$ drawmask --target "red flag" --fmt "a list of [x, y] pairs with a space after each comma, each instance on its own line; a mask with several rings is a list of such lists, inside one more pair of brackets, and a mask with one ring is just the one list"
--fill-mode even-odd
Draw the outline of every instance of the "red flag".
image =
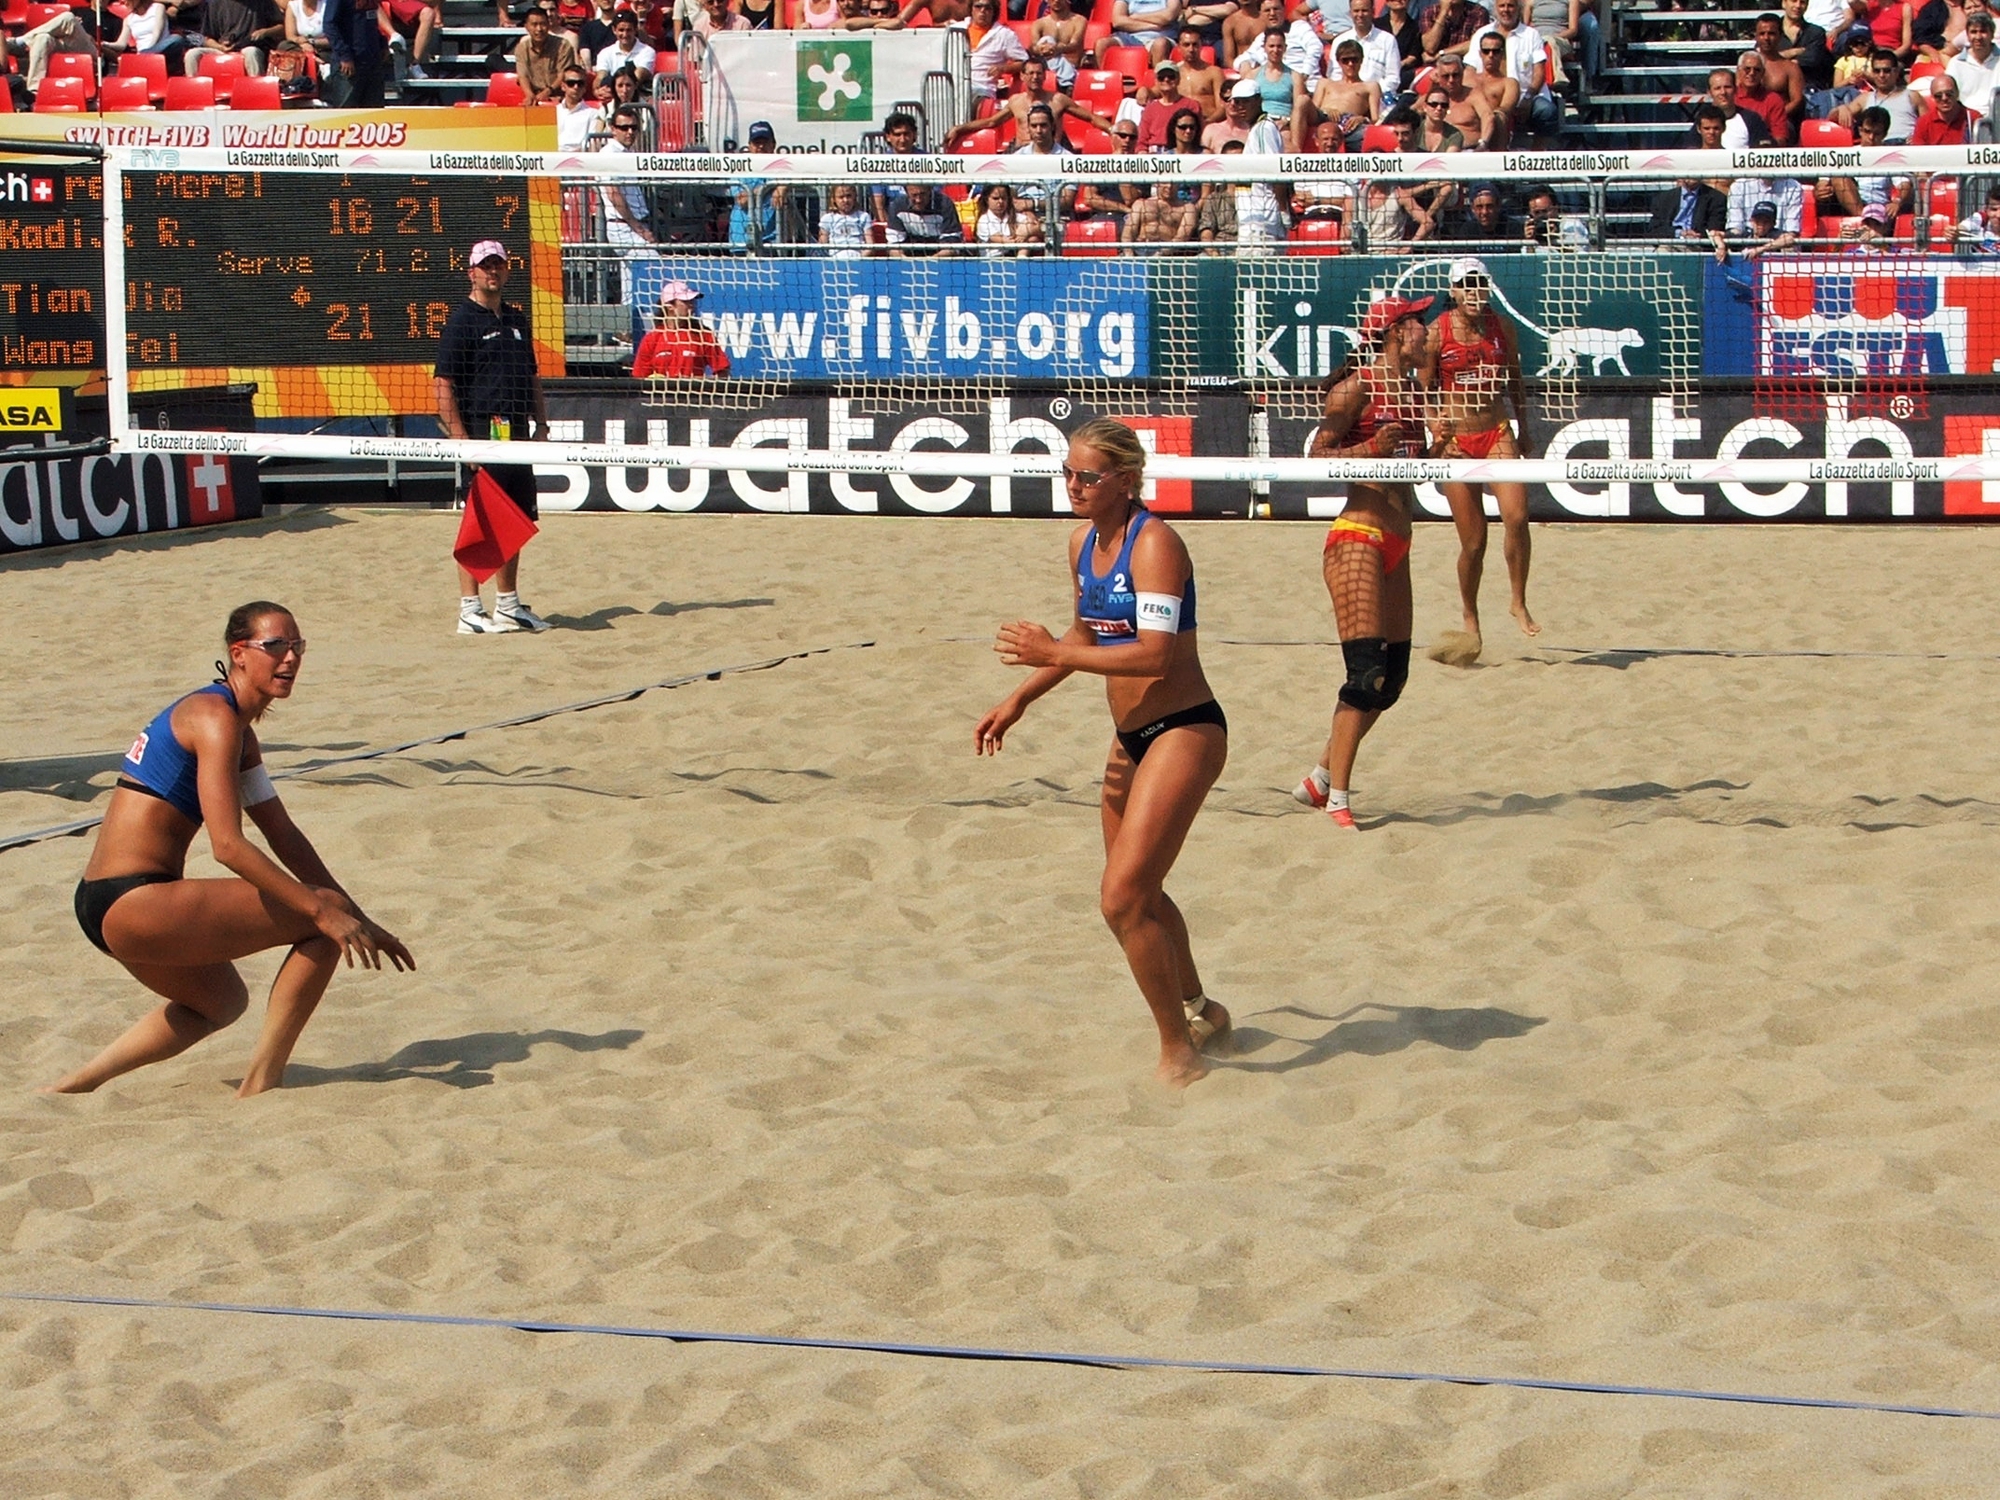
[[483, 467], [475, 471], [468, 489], [459, 532], [453, 549], [456, 562], [482, 583], [522, 550], [539, 530]]

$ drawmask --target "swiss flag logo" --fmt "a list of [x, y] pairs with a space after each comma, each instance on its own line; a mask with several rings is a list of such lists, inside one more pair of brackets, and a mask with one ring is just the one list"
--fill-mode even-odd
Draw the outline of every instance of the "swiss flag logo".
[[198, 454], [185, 458], [189, 500], [189, 524], [202, 525], [234, 519], [234, 502], [229, 460], [216, 454]]
[[52, 204], [55, 200], [55, 185], [53, 179], [44, 177], [30, 179], [30, 198], [34, 204]]

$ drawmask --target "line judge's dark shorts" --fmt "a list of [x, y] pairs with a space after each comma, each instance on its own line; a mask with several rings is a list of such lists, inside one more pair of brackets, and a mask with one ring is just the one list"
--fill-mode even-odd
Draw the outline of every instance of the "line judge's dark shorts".
[[[539, 521], [536, 480], [532, 465], [490, 464], [484, 466], [484, 471], [492, 477], [521, 511], [532, 521]], [[471, 471], [467, 470], [466, 481], [469, 485]]]
[[1227, 732], [1227, 720], [1218, 703], [1212, 699], [1195, 706], [1168, 714], [1133, 731], [1116, 730], [1116, 737], [1134, 766], [1138, 765], [1159, 735], [1170, 729], [1195, 725], [1215, 725]]

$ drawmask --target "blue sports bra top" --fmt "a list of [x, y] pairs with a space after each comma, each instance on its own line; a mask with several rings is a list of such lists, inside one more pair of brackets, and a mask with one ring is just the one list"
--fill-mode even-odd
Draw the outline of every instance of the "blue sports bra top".
[[[1098, 536], [1095, 527], [1090, 531], [1078, 560], [1077, 579], [1079, 591], [1078, 616], [1098, 646], [1137, 642], [1137, 592], [1131, 581], [1130, 561], [1134, 542], [1152, 513], [1136, 508], [1128, 526], [1124, 543], [1108, 574], [1101, 577], [1094, 573], [1092, 560]], [[1192, 570], [1182, 595], [1178, 631], [1187, 633], [1196, 629], [1196, 590]]]
[[[197, 787], [198, 758], [179, 743], [171, 726], [172, 711], [185, 699], [179, 699], [162, 710], [138, 736], [122, 762], [121, 774], [143, 791], [164, 800], [197, 826], [204, 822]], [[233, 710], [237, 703], [229, 686], [218, 683], [203, 687], [187, 697], [209, 694], [223, 696]]]

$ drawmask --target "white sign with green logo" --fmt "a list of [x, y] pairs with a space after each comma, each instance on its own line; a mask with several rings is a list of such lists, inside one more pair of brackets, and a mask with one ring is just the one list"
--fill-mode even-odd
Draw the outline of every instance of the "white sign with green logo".
[[719, 32], [709, 39], [702, 111], [711, 150], [732, 142], [746, 144], [750, 123], [769, 122], [783, 151], [858, 151], [864, 134], [880, 130], [883, 118], [900, 103], [921, 100], [925, 75], [943, 69], [946, 39], [939, 29], [852, 34], [777, 32]]

